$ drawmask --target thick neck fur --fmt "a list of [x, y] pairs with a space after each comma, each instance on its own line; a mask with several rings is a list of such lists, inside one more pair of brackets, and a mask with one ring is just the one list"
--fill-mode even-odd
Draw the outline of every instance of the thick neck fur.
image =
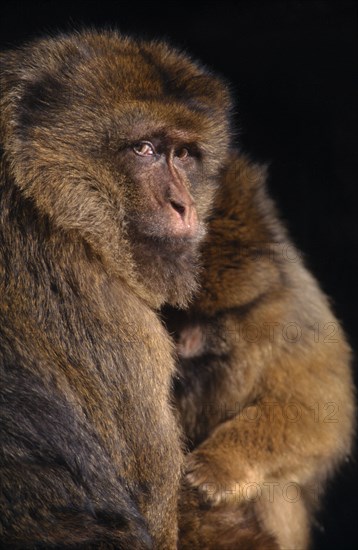
[[[73, 293], [84, 297], [90, 295], [94, 296], [100, 284], [99, 270], [92, 268], [99, 264], [99, 260], [91, 251], [91, 247], [84, 242], [79, 235], [74, 232], [70, 235], [53, 229], [49, 220], [38, 212], [32, 201], [23, 197], [21, 192], [10, 182], [6, 182], [1, 190], [1, 221], [0, 225], [2, 248], [2, 259], [3, 283], [5, 287], [5, 296], [9, 294], [9, 301], [23, 292], [31, 294], [33, 301], [33, 309], [39, 311], [39, 315], [46, 315], [46, 309], [39, 308], [39, 302], [51, 302], [50, 295], [55, 295], [64, 290], [60, 285], [72, 288]], [[98, 272], [98, 279], [94, 281], [94, 272]]]

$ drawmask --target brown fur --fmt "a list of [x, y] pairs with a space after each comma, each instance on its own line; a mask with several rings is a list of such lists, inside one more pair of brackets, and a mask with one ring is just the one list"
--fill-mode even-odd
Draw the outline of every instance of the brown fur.
[[213, 507], [207, 498], [198, 490], [189, 486], [184, 480], [179, 503], [179, 546], [180, 550], [280, 550], [274, 538], [262, 528], [251, 506], [234, 505], [230, 503], [223, 503], [217, 507]]
[[[166, 313], [170, 330], [175, 331], [179, 355], [180, 376], [176, 388], [177, 405], [191, 452], [187, 457], [187, 482], [199, 492], [208, 504], [207, 518], [202, 511], [202, 524], [194, 529], [197, 538], [209, 524], [215, 541], [215, 522], [220, 526], [226, 513], [230, 521], [242, 521], [240, 505], [248, 505], [264, 531], [273, 533], [281, 548], [301, 549], [308, 548], [311, 516], [327, 479], [349, 453], [352, 439], [354, 410], [353, 387], [350, 368], [350, 351], [341, 328], [316, 282], [305, 268], [297, 251], [290, 242], [265, 191], [265, 170], [251, 163], [244, 156], [232, 155], [218, 197], [208, 236], [203, 248], [205, 268], [202, 275], [202, 290], [187, 312], [172, 311]], [[182, 521], [183, 547], [189, 539], [191, 521], [185, 514]], [[236, 547], [241, 548], [239, 531]]]
[[[0, 356], [2, 397], [1, 544], [8, 548], [175, 548], [177, 539], [177, 493], [182, 457], [179, 432], [168, 401], [169, 387], [174, 367], [171, 342], [155, 311], [165, 301], [184, 305], [196, 285], [194, 259], [218, 172], [227, 147], [229, 99], [225, 87], [205, 70], [165, 44], [134, 41], [114, 33], [86, 32], [38, 41], [2, 56], [1, 112], [0, 249]], [[166, 237], [158, 208], [149, 212], [148, 193], [125, 161], [124, 151], [139, 139], [160, 133], [173, 141], [189, 135], [201, 152], [201, 178], [191, 195], [197, 209], [201, 229], [196, 239], [186, 240]], [[152, 215], [157, 216], [160, 235], [142, 237], [141, 226]]]

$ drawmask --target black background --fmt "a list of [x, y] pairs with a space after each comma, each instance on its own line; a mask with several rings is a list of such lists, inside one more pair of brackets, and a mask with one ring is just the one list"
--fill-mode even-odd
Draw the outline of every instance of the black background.
[[[178, 2], [96, 1], [62, 3], [52, 0], [35, 2], [3, 2], [1, 8], [0, 44], [2, 49], [11, 47], [40, 34], [80, 28], [85, 25], [118, 27], [124, 31], [148, 37], [163, 37], [184, 48], [231, 82], [236, 104], [236, 123], [239, 130], [238, 143], [256, 160], [270, 163], [270, 188], [290, 229], [294, 242], [305, 252], [306, 262], [332, 300], [336, 314], [343, 323], [354, 349], [358, 350], [358, 290], [357, 135], [356, 67], [357, 63], [357, 6], [355, 2], [340, 1], [264, 1]], [[329, 487], [328, 494], [315, 531], [315, 548], [319, 550], [356, 548], [358, 543], [358, 483], [356, 465], [352, 460]]]

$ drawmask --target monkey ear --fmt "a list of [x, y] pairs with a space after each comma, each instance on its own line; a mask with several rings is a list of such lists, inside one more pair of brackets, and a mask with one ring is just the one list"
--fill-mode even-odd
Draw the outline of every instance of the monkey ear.
[[2, 55], [1, 106], [2, 110], [1, 127], [2, 162], [6, 180], [20, 189], [23, 199], [30, 199], [40, 216], [45, 216], [54, 230], [76, 231], [109, 265], [121, 264], [124, 260], [124, 249], [129, 250], [124, 238], [123, 187], [110, 170], [101, 162], [84, 152], [76, 121], [81, 116], [78, 112], [73, 114], [66, 104], [66, 98], [60, 97], [63, 92], [60, 75], [53, 64], [52, 69], [47, 66], [43, 67], [31, 49], [28, 58], [20, 51]]

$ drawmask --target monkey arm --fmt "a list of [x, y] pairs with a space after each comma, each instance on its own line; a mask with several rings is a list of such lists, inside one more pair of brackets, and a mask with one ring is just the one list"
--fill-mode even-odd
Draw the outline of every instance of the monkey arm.
[[[314, 341], [313, 335], [302, 331], [302, 340], [289, 344], [276, 338], [274, 343], [262, 336], [256, 343], [240, 338], [232, 342], [230, 365], [225, 367], [231, 374], [226, 385], [217, 386], [221, 409], [227, 404], [226, 410], [231, 412], [231, 418], [223, 418], [187, 458], [187, 476], [190, 483], [204, 491], [212, 502], [245, 496], [249, 498], [258, 485], [267, 482], [291, 482], [304, 485], [314, 482], [320, 483], [335, 466], [347, 453], [350, 447], [354, 410], [349, 364], [349, 349], [337, 324], [336, 342]], [[222, 358], [218, 357], [216, 374], [222, 370]], [[211, 358], [210, 372], [215, 372], [215, 359]], [[233, 332], [227, 332], [228, 338], [233, 340]], [[226, 325], [232, 326], [232, 318]], [[254, 369], [256, 374], [251, 376]]]
[[[243, 516], [243, 506], [249, 506], [265, 532], [274, 534], [280, 548], [304, 549], [308, 547], [311, 512], [317, 504], [325, 480], [350, 451], [354, 420], [354, 402], [350, 369], [350, 351], [338, 322], [330, 312], [322, 295], [315, 291], [312, 281], [307, 277], [305, 287], [296, 294], [289, 288], [278, 296], [273, 293], [261, 302], [256, 303], [242, 315], [239, 309], [230, 309], [209, 319], [202, 316], [181, 330], [178, 347], [182, 358], [180, 364], [182, 378], [178, 381], [177, 401], [186, 435], [195, 448], [187, 457], [187, 481], [198, 493], [204, 505], [200, 526], [191, 528], [195, 532], [205, 530], [210, 516], [205, 510], [218, 510], [219, 518], [230, 516], [237, 521]], [[186, 526], [191, 525], [184, 512], [181, 522]]]
[[280, 481], [291, 481], [302, 485], [311, 481], [324, 462], [329, 460], [328, 468], [333, 466], [331, 458], [333, 444], [329, 445], [329, 441], [337, 438], [337, 428], [320, 424], [314, 418], [314, 410], [296, 402], [279, 403], [275, 398], [269, 398], [254, 405], [244, 408], [238, 416], [219, 425], [207, 439], [187, 458], [187, 478], [192, 485], [198, 487], [207, 494], [210, 501], [217, 502], [227, 499], [239, 499], [243, 496], [249, 499], [262, 483]]

